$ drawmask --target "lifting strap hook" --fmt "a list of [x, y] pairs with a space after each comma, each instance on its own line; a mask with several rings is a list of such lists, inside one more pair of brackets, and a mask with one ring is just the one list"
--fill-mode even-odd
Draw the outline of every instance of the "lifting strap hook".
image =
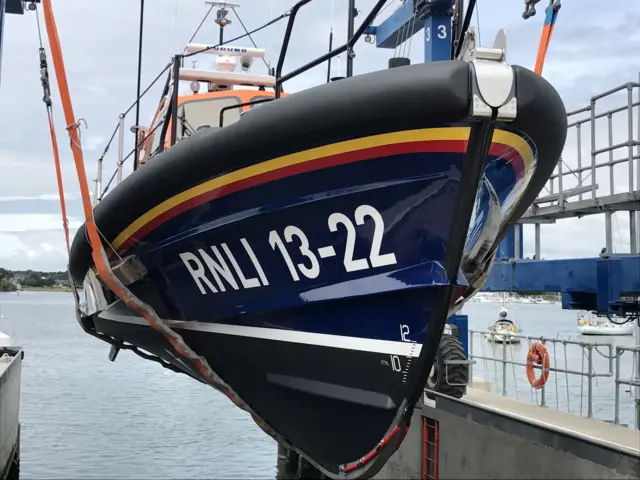
[[535, 5], [541, 1], [542, 0], [525, 0], [525, 10], [523, 14], [523, 17], [525, 20], [530, 18], [536, 15], [536, 10]]
[[[81, 142], [82, 144], [81, 135], [81, 130], [80, 128], [82, 124], [84, 124], [84, 128], [88, 130], [88, 125], [85, 119], [81, 118], [79, 118], [76, 122], [69, 125], [66, 128], [67, 131], [70, 132], [75, 129], [77, 130], [78, 134], [78, 139], [80, 143], [80, 145], [75, 145], [79, 148], [81, 148]], [[73, 147], [74, 142], [73, 138], [70, 134], [70, 142]]]
[[83, 118], [78, 118], [78, 120], [74, 123], [70, 124], [66, 129], [69, 131], [75, 128], [79, 130], [81, 124], [84, 124], [84, 128], [88, 130], [88, 126], [86, 120]]
[[40, 65], [41, 81], [43, 89], [43, 101], [47, 107], [51, 107], [52, 105], [50, 93], [50, 86], [48, 72], [48, 67], [45, 49], [41, 47], [39, 49]]

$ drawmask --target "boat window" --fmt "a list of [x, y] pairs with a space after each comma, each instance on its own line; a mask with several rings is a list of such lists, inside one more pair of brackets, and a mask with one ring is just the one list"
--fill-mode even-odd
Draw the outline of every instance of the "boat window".
[[[181, 104], [178, 109], [178, 138], [183, 138], [200, 130], [219, 125], [221, 108], [241, 103], [239, 97], [218, 97], [216, 98], [206, 98], [199, 100], [189, 100]], [[224, 122], [223, 126], [228, 126], [238, 121], [240, 116], [240, 108], [235, 109], [229, 109], [224, 112]]]

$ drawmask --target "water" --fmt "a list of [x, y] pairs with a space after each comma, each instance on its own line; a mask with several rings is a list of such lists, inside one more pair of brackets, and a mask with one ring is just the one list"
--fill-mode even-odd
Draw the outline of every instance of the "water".
[[[577, 311], [563, 310], [559, 304], [508, 304], [509, 315], [523, 331], [518, 334], [531, 336], [533, 340], [542, 336], [589, 343], [607, 343], [632, 347], [635, 343], [635, 336], [581, 336], [577, 330]], [[587, 387], [588, 378], [577, 375], [551, 372], [545, 387], [545, 405], [560, 410], [587, 417]], [[588, 372], [588, 358], [580, 346], [558, 344], [547, 344], [551, 368]], [[503, 351], [503, 345], [488, 342], [478, 334], [473, 334], [473, 355], [502, 359], [505, 355], [507, 360], [525, 363], [529, 344], [525, 338], [520, 344], [507, 345]], [[592, 378], [593, 417], [607, 421], [614, 421], [614, 376]], [[532, 389], [527, 380], [525, 367], [508, 365], [506, 371], [506, 394], [523, 401], [541, 404], [541, 393]], [[501, 303], [469, 303], [462, 313], [469, 315], [469, 329], [486, 331], [491, 323], [496, 320]], [[503, 384], [502, 363], [477, 359], [473, 369], [473, 377], [490, 381], [493, 392], [502, 394]], [[633, 427], [635, 423], [634, 390], [625, 385], [620, 386], [620, 423]], [[598, 375], [609, 372], [609, 348], [599, 347], [592, 350], [593, 370]], [[630, 379], [634, 374], [632, 352], [622, 355], [620, 373], [621, 379]], [[615, 346], [611, 353], [615, 356]]]
[[[0, 293], [1, 314], [9, 318], [0, 320], [0, 329], [25, 348], [21, 404], [21, 480], [44, 478], [54, 479], [167, 478], [276, 478], [277, 444], [256, 426], [247, 414], [236, 407], [223, 395], [185, 376], [168, 371], [127, 351], [121, 351], [115, 363], [107, 361], [108, 346], [83, 332], [75, 321], [71, 293], [23, 292], [18, 296], [14, 293]], [[534, 305], [518, 304], [509, 308], [526, 334], [577, 338], [575, 312], [561, 310], [558, 305]], [[613, 396], [612, 379], [599, 379], [595, 386], [594, 411], [599, 418], [613, 419]], [[467, 305], [464, 312], [470, 316], [470, 328], [484, 330], [495, 318], [500, 306], [497, 302]], [[522, 367], [508, 368], [508, 394], [531, 401], [531, 394]], [[579, 378], [570, 378], [572, 412], [579, 411], [580, 383]], [[632, 399], [622, 393], [621, 421], [629, 422], [633, 420]], [[495, 372], [492, 365], [479, 361], [474, 367], [474, 377], [492, 376]], [[566, 355], [570, 368], [580, 370], [580, 351]], [[515, 359], [525, 361], [526, 346], [508, 346]], [[546, 403], [555, 407], [555, 388], [551, 373]], [[594, 360], [598, 372], [608, 368], [608, 362], [596, 354]], [[604, 340], [632, 345], [634, 337], [612, 337]], [[485, 356], [492, 356], [488, 349], [495, 348], [498, 356], [502, 355], [502, 346], [485, 345]], [[559, 407], [566, 396], [562, 377], [559, 382]], [[631, 360], [625, 358], [623, 375], [631, 375]], [[482, 342], [477, 338], [474, 347], [476, 354], [482, 354]], [[501, 368], [498, 367], [497, 385], [501, 387]]]
[[249, 415], [237, 408], [222, 394], [183, 375], [171, 372], [130, 352], [121, 351], [115, 363], [107, 361], [108, 345], [84, 333], [75, 320], [71, 293], [21, 292], [20, 297], [15, 294], [0, 294], [3, 313], [8, 318], [0, 321], [0, 329], [25, 349], [21, 397], [21, 480], [37, 479], [206, 478], [276, 478], [277, 444], [257, 427]]

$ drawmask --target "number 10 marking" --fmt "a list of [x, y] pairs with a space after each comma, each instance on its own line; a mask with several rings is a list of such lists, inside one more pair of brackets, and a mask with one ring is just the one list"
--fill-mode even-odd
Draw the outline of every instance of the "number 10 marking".
[[344, 225], [347, 233], [346, 245], [343, 263], [347, 272], [357, 271], [369, 268], [369, 261], [372, 267], [388, 266], [397, 263], [396, 258], [394, 253], [380, 254], [381, 247], [384, 230], [384, 222], [380, 213], [373, 207], [369, 205], [361, 205], [355, 210], [354, 217], [357, 225], [364, 225], [366, 217], [372, 217], [374, 224], [374, 233], [368, 263], [366, 258], [356, 259], [353, 258], [356, 236], [356, 228], [348, 217], [341, 213], [334, 213], [329, 216], [328, 221], [329, 229], [333, 232], [338, 231], [338, 224]]

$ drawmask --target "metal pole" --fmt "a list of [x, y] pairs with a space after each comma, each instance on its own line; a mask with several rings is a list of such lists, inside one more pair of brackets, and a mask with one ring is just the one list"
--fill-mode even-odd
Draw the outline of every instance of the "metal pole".
[[595, 100], [592, 100], [591, 105], [591, 129], [591, 172], [591, 194], [592, 202], [595, 203], [596, 195], [596, 140], [596, 125], [595, 104]]
[[177, 127], [178, 117], [177, 117], [179, 81], [180, 68], [182, 56], [177, 54], [174, 59], [173, 72], [173, 87], [171, 103], [171, 120], [170, 145], [173, 146], [177, 140]]
[[[596, 194], [596, 101], [592, 99], [591, 102], [591, 120], [589, 124], [591, 128], [591, 198], [595, 202]], [[578, 177], [582, 184], [582, 172], [578, 172]], [[577, 197], [582, 201], [582, 193]], [[580, 162], [578, 162], [578, 168], [581, 168]], [[578, 132], [581, 130], [578, 126]], [[581, 157], [578, 154], [578, 159]]]
[[[354, 34], [354, 24], [356, 11], [355, 0], [348, 0], [348, 17], [347, 34], [347, 38], [351, 39]], [[352, 49], [348, 47], [347, 51], [346, 70], [346, 77], [351, 77], [353, 74], [353, 60]]]
[[[468, 332], [468, 347], [469, 351], [468, 360], [473, 360], [473, 340], [474, 342], [473, 330], [469, 329]], [[469, 375], [468, 380], [469, 384], [473, 387], [473, 363], [469, 364]]]
[[[637, 161], [636, 168], [636, 189], [640, 191], [640, 144], [638, 144], [636, 148], [636, 155], [639, 157]], [[637, 125], [637, 141], [640, 142], [640, 88], [638, 88], [638, 99], [637, 116], [638, 120]], [[640, 210], [636, 214], [636, 225], [640, 227]], [[637, 245], [637, 251], [640, 251], [640, 235], [636, 235]], [[638, 83], [640, 83], [640, 72], [638, 75]], [[636, 339], [640, 338], [636, 334]], [[637, 398], [640, 398], [640, 396], [637, 395]], [[638, 393], [640, 394], [640, 390]]]
[[[612, 112], [607, 112], [608, 134], [609, 160], [610, 164], [609, 168], [610, 182], [610, 196], [615, 193], [614, 173], [613, 160], [613, 137]], [[605, 227], [606, 249], [608, 254], [613, 254], [612, 223], [612, 218], [613, 212], [607, 211], [605, 214]]]
[[[636, 385], [635, 389], [636, 413], [635, 417], [636, 425], [636, 429], [640, 431], [640, 386], [637, 385], [640, 383], [640, 350], [634, 351], [634, 357], [636, 361], [636, 369], [635, 367], [636, 374], [635, 379]], [[636, 337], [636, 348], [640, 349], [640, 324], [636, 319], [636, 329], [635, 333]]]
[[[330, 82], [331, 70], [331, 56], [328, 60], [327, 71], [327, 78], [326, 82], [328, 83]], [[333, 32], [331, 29], [329, 36], [329, 52], [332, 50], [333, 46]]]
[[622, 352], [616, 348], [615, 369], [615, 392], [614, 415], [614, 424], [619, 424], [620, 422], [619, 414], [620, 398], [620, 357]]
[[507, 394], [506, 375], [507, 377], [506, 348], [506, 338], [503, 338], [502, 347], [503, 345], [503, 360], [502, 364], [503, 368], [502, 377], [502, 392], [503, 396], [506, 396]]
[[593, 379], [592, 375], [593, 369], [593, 347], [590, 343], [588, 346], [588, 370], [589, 368], [588, 377], [588, 415], [587, 413], [588, 418], [592, 418], [593, 414], [593, 389], [592, 391], [593, 383]]
[[[627, 111], [628, 121], [628, 138], [629, 144], [628, 148], [629, 168], [629, 192], [633, 192], [634, 186], [634, 178], [633, 149], [632, 142], [634, 141], [633, 122], [633, 86], [630, 82], [627, 87], [628, 99]], [[630, 233], [630, 253], [634, 254], [638, 252], [636, 243], [637, 239], [637, 234], [636, 215], [634, 211], [629, 211]]]
[[[143, 39], [144, 10], [144, 0], [141, 0], [140, 7], [140, 17], [139, 36], [138, 59], [137, 84], [136, 107], [136, 111], [135, 124], [137, 128], [139, 126], [140, 106], [141, 80], [142, 49]], [[137, 147], [134, 154], [134, 160], [133, 171], [137, 169], [139, 157], [139, 150]], [[138, 142], [138, 136], [136, 133], [136, 146]]]
[[607, 254], [611, 255], [613, 253], [612, 240], [612, 216], [613, 212], [609, 211], [605, 211], [605, 228], [606, 250]]
[[[577, 154], [578, 176], [578, 187], [582, 186], [582, 157], [582, 148], [581, 129], [581, 125], [577, 123], [576, 127], [577, 131]], [[579, 200], [583, 199], [582, 192], [579, 195]]]
[[540, 245], [541, 227], [539, 223], [535, 223], [535, 258], [536, 260], [540, 260]]
[[[122, 180], [122, 163], [123, 159], [124, 139], [124, 123], [125, 115], [120, 113], [119, 120], [119, 137], [118, 141], [117, 168], [117, 174], [116, 181], [118, 185]], [[136, 139], [136, 146], [137, 144], [137, 137]]]
[[93, 203], [94, 207], [97, 205], [102, 189], [102, 177], [103, 161], [103, 157], [99, 157], [97, 164], [97, 175], [96, 180], [95, 195]]

